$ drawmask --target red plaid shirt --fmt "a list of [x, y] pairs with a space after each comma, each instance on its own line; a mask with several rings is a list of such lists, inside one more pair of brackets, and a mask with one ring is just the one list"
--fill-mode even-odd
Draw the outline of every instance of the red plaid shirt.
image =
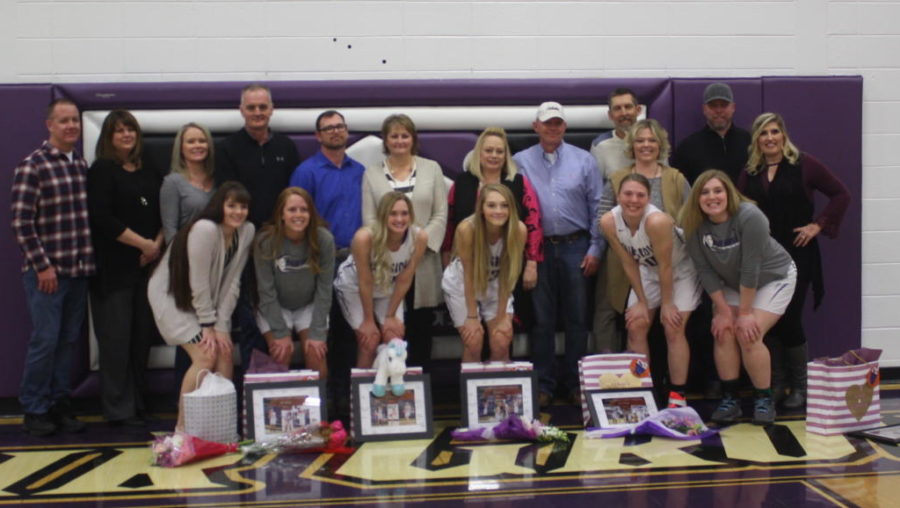
[[53, 265], [59, 275], [72, 277], [89, 276], [96, 272], [89, 227], [86, 179], [87, 163], [75, 152], [71, 163], [66, 155], [45, 141], [42, 146], [33, 152], [15, 169], [11, 200], [12, 226], [18, 242], [25, 256], [22, 271], [32, 268], [39, 272]]

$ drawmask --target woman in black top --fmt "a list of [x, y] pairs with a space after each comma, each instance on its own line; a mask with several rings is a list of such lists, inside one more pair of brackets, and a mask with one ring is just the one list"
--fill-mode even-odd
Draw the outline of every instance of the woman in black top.
[[124, 110], [112, 110], [104, 121], [96, 150], [96, 160], [88, 172], [88, 198], [92, 235], [96, 254], [97, 274], [92, 281], [90, 294], [93, 322], [99, 353], [103, 414], [109, 423], [137, 426], [144, 425], [142, 391], [150, 346], [157, 334], [147, 297], [147, 283], [150, 266], [160, 257], [163, 241], [159, 205], [159, 192], [162, 180], [159, 172], [142, 157], [142, 138], [139, 124], [132, 114]]

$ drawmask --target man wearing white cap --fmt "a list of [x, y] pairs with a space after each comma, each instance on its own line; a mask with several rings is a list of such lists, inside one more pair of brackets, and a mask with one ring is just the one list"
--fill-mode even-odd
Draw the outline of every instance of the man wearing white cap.
[[[595, 160], [589, 152], [569, 144], [563, 140], [566, 129], [563, 107], [558, 102], [544, 102], [538, 109], [533, 128], [539, 137], [539, 143], [516, 154], [513, 158], [537, 191], [542, 213], [541, 221], [544, 232], [544, 260], [538, 264], [538, 279], [533, 294], [535, 324], [531, 334], [531, 356], [540, 381], [540, 405], [545, 408], [552, 400], [559, 377], [573, 402], [579, 400], [577, 362], [586, 353], [589, 319], [587, 306], [589, 278], [596, 273], [605, 243], [594, 221], [597, 213], [603, 185]], [[554, 374], [555, 332], [558, 318], [565, 324], [565, 359], [559, 376]], [[559, 309], [564, 315], [558, 316]]]

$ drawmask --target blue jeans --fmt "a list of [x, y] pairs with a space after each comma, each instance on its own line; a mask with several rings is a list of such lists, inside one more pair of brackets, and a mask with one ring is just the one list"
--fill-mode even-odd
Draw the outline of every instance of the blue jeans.
[[[544, 261], [538, 264], [538, 281], [532, 293], [535, 322], [531, 335], [531, 354], [534, 367], [538, 375], [541, 391], [553, 394], [559, 377], [571, 393], [579, 388], [577, 362], [586, 352], [588, 332], [587, 292], [589, 279], [583, 275], [580, 265], [589, 248], [589, 238], [583, 237], [571, 241], [554, 244], [549, 242], [544, 243]], [[562, 373], [558, 376], [554, 374], [556, 320], [562, 316], [565, 335], [565, 353]]]
[[70, 378], [73, 345], [80, 338], [86, 310], [88, 278], [58, 276], [58, 289], [54, 294], [48, 294], [38, 290], [36, 271], [30, 269], [23, 274], [23, 283], [33, 327], [27, 350], [19, 398], [24, 412], [28, 414], [45, 414], [57, 402], [68, 397], [71, 393]]

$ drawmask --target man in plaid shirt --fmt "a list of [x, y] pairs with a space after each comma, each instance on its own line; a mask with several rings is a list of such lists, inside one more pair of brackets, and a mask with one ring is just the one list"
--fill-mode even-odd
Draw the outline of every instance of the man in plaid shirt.
[[95, 270], [88, 219], [86, 180], [87, 163], [75, 150], [81, 129], [79, 112], [75, 104], [65, 98], [51, 102], [47, 112], [46, 124], [50, 137], [15, 169], [11, 200], [12, 226], [17, 240], [24, 254], [23, 282], [33, 327], [28, 346], [19, 398], [25, 414], [25, 430], [33, 435], [44, 436], [58, 431], [77, 432], [84, 430], [85, 424], [71, 416], [69, 407], [71, 354], [74, 344], [81, 334], [86, 308], [88, 278]]

